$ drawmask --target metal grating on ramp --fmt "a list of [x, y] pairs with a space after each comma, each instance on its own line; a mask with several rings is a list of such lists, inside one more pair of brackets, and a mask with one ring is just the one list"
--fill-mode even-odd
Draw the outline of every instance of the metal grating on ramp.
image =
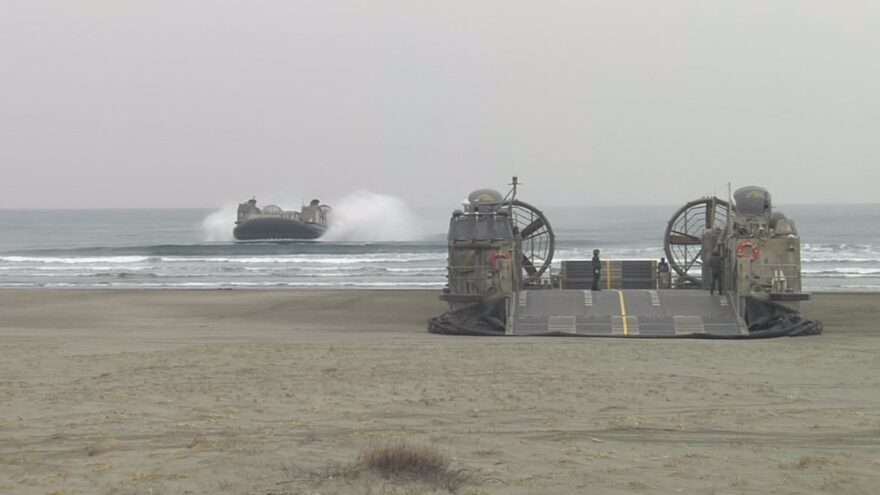
[[683, 335], [699, 333], [705, 333], [705, 330], [702, 319], [698, 316], [674, 316], [673, 318], [675, 333], [678, 335]]
[[678, 289], [646, 290], [642, 289], [604, 290], [599, 291], [579, 290], [536, 290], [520, 291], [514, 298], [515, 303], [510, 329], [511, 335], [569, 335], [592, 336], [647, 337], [685, 337], [695, 335], [728, 336], [747, 335], [747, 330], [731, 304], [724, 305], [726, 298], [711, 297], [707, 291]]
[[[604, 289], [648, 289], [657, 288], [656, 261], [650, 260], [602, 260], [602, 274], [600, 280], [600, 286]], [[562, 289], [591, 289], [593, 281], [592, 260], [568, 260], [561, 262], [560, 277], [560, 284]]]
[[611, 334], [617, 336], [639, 336], [640, 334], [639, 320], [637, 316], [628, 315], [630, 316], [611, 316]]
[[592, 306], [593, 302], [592, 291], [588, 290], [584, 290], [584, 305], [587, 306]]
[[577, 333], [576, 326], [576, 318], [573, 316], [550, 316], [548, 319], [548, 329], [550, 333], [568, 333], [575, 334]]
[[627, 336], [640, 336], [640, 331], [639, 320], [638, 316], [634, 316], [630, 315], [625, 317], [627, 325]]
[[626, 333], [624, 329], [624, 318], [621, 316], [611, 316], [611, 334], [617, 336], [624, 336]]

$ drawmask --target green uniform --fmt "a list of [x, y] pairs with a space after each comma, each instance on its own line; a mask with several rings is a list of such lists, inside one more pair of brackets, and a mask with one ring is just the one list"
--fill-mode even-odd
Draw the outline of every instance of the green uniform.
[[592, 286], [592, 290], [600, 290], [599, 286], [601, 275], [601, 263], [600, 259], [598, 255], [594, 254], [592, 259], [593, 281]]
[[713, 253], [709, 260], [709, 266], [711, 271], [712, 281], [710, 289], [710, 294], [714, 295], [715, 288], [717, 287], [719, 294], [723, 294], [724, 259], [722, 255]]

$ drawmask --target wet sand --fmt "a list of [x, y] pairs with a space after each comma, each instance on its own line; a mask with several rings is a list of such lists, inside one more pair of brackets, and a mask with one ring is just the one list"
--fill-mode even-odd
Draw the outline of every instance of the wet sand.
[[180, 494], [187, 493], [290, 494], [447, 493], [446, 488], [345, 470], [366, 447], [396, 442], [437, 448], [453, 459], [450, 468], [470, 481], [456, 488], [462, 494], [584, 493], [791, 494], [874, 494], [880, 486], [880, 294], [818, 294], [805, 310], [806, 316], [824, 321], [824, 335], [756, 341], [653, 340], [453, 337], [427, 334], [425, 321], [445, 310], [434, 291], [364, 291], [0, 290], [0, 494]]

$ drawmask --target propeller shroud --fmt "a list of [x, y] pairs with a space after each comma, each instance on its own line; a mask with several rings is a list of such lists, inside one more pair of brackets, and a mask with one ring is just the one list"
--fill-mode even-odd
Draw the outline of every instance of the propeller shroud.
[[522, 256], [520, 262], [523, 272], [523, 282], [527, 284], [536, 282], [549, 268], [552, 262], [555, 248], [555, 235], [549, 221], [542, 211], [530, 204], [517, 199], [503, 203], [504, 207], [510, 209], [513, 226], [521, 239], [521, 246]]

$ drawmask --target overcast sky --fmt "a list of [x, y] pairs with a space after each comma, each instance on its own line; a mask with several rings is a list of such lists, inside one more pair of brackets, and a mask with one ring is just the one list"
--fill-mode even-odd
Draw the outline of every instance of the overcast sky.
[[340, 198], [359, 189], [397, 196], [411, 205], [454, 206], [474, 188], [504, 188], [514, 174], [524, 183], [519, 197], [537, 205], [679, 204], [712, 193], [726, 196], [726, 186], [764, 185], [778, 203], [880, 202], [880, 1], [530, 1], [216, 1], [81, 1], [2, 0], [0, 14], [0, 207], [215, 207], [251, 197]]

